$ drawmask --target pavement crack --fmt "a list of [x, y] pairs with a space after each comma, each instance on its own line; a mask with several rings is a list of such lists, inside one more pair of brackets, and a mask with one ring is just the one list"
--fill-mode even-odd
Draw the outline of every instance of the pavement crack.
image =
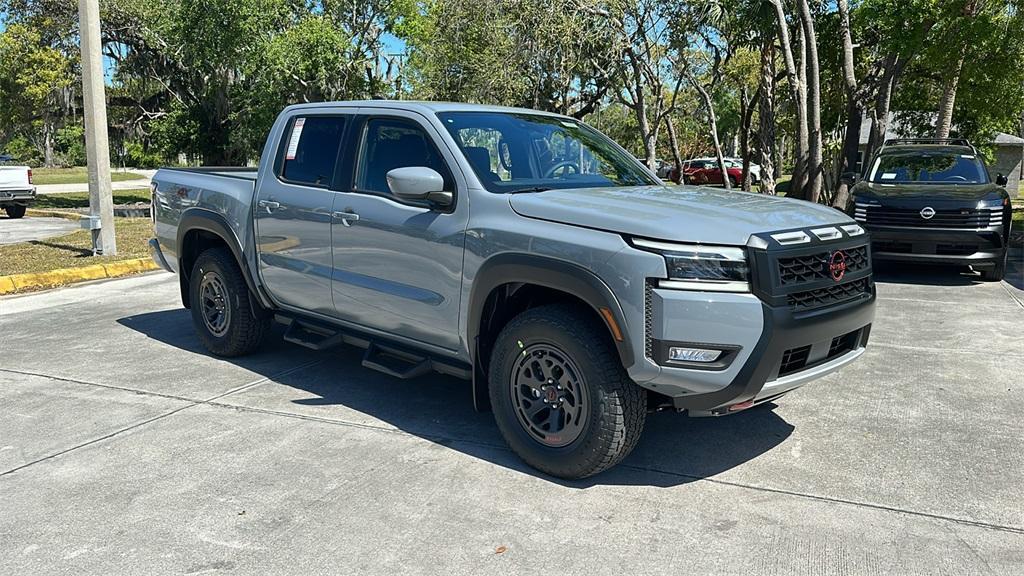
[[204, 400], [197, 400], [189, 398], [112, 385], [102, 384], [26, 371], [0, 368], [1, 372], [39, 377], [69, 383], [134, 393], [186, 402], [185, 405], [124, 427], [60, 451], [36, 459], [0, 473], [0, 478], [29, 467], [58, 457], [76, 450], [95, 444], [168, 417], [198, 405], [229, 406], [225, 404], [219, 404], [214, 401], [235, 393], [243, 391], [272, 380], [315, 365], [324, 361], [315, 360], [259, 379], [216, 395]]

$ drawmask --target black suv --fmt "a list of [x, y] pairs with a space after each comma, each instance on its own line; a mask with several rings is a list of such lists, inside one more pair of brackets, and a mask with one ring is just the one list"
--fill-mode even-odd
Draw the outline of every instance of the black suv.
[[1005, 188], [1007, 181], [1001, 174], [991, 181], [981, 155], [967, 140], [901, 139], [886, 141], [866, 167], [863, 177], [852, 190], [850, 212], [871, 234], [873, 259], [968, 265], [981, 272], [983, 279], [997, 281], [1005, 276], [1011, 220], [1011, 203]]

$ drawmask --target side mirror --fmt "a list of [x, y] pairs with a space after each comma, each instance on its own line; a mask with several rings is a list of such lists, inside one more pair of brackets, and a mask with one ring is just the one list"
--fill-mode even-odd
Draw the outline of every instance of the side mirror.
[[1002, 173], [997, 173], [995, 180], [996, 185], [1005, 187], [1008, 183], [1008, 177], [1001, 174]]
[[453, 200], [453, 194], [443, 190], [444, 186], [443, 176], [429, 167], [398, 167], [386, 173], [386, 178], [390, 191], [398, 198], [409, 200], [426, 200], [441, 206], [449, 206]]
[[842, 180], [851, 185], [856, 183], [859, 175], [855, 172], [846, 172], [842, 174], [841, 179]]

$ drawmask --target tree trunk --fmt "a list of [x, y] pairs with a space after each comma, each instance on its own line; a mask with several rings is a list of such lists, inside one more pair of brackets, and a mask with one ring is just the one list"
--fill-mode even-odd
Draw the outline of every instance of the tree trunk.
[[740, 157], [742, 158], [742, 172], [741, 187], [743, 191], [751, 192], [752, 182], [750, 166], [750, 153], [749, 138], [752, 119], [753, 106], [751, 100], [748, 96], [746, 87], [742, 87], [740, 91], [741, 122], [739, 132]]
[[799, 11], [803, 28], [807, 59], [808, 93], [808, 113], [810, 117], [809, 138], [809, 157], [807, 167], [808, 188], [802, 197], [817, 204], [822, 191], [823, 179], [822, 167], [823, 157], [823, 141], [821, 129], [821, 106], [819, 62], [813, 16], [810, 11], [808, 0], [799, 0]]
[[[796, 136], [794, 144], [795, 148], [794, 152], [795, 162], [792, 180], [790, 184], [790, 193], [798, 193], [803, 189], [804, 173], [808, 143], [807, 113], [805, 89], [794, 55], [784, 8], [781, 0], [770, 0], [775, 9], [778, 32], [791, 94], [791, 99], [795, 108], [796, 124]], [[803, 68], [803, 57], [801, 57], [799, 69]]]
[[875, 102], [874, 108], [871, 112], [872, 122], [868, 145], [864, 155], [866, 162], [878, 147], [883, 146], [888, 127], [889, 113], [892, 93], [895, 81], [896, 73], [899, 67], [899, 57], [896, 53], [887, 57], [884, 67], [883, 75]]
[[935, 137], [941, 139], [949, 138], [952, 122], [958, 85], [964, 63], [964, 57], [962, 54], [950, 74], [943, 91], [938, 110], [938, 116]]
[[55, 165], [54, 160], [54, 154], [53, 135], [54, 129], [52, 119], [48, 113], [44, 115], [43, 126], [44, 167], [52, 167]]
[[669, 137], [670, 144], [675, 170], [678, 180], [674, 180], [677, 184], [681, 182], [682, 178], [682, 156], [679, 149], [678, 140], [674, 124], [674, 123], [669, 115], [665, 119], [666, 126]]
[[776, 143], [775, 130], [774, 97], [775, 70], [774, 65], [774, 43], [769, 37], [762, 42], [761, 61], [760, 95], [758, 100], [759, 120], [758, 141], [760, 152], [761, 176], [761, 193], [776, 195], [775, 160]]
[[796, 162], [788, 196], [805, 199], [804, 193], [806, 192], [809, 163], [809, 136], [807, 95], [807, 51], [806, 38], [801, 24], [798, 28], [798, 65], [797, 69], [799, 82], [798, 87], [798, 99], [795, 105], [797, 109], [797, 137], [794, 143], [796, 152]]
[[716, 114], [713, 103], [709, 94], [702, 84], [697, 81], [688, 70], [685, 75], [698, 92], [706, 108], [708, 117], [710, 134], [712, 138], [716, 156], [724, 185], [726, 189], [731, 189], [731, 185], [725, 163], [720, 140], [718, 135]]
[[848, 0], [838, 0], [838, 7], [840, 15], [840, 22], [843, 44], [843, 70], [848, 102], [847, 109], [847, 126], [837, 170], [839, 178], [835, 196], [832, 205], [841, 210], [845, 210], [849, 201], [849, 188], [852, 183], [843, 175], [856, 169], [861, 125], [863, 117], [863, 108], [857, 97], [858, 85], [855, 72], [853, 46], [849, 15]]

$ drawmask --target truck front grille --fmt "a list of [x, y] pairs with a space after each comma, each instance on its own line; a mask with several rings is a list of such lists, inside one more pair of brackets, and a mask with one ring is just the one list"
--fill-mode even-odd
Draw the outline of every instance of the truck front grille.
[[[826, 251], [811, 254], [788, 257], [782, 257], [778, 259], [779, 278], [781, 285], [786, 286], [826, 279], [831, 279], [829, 266], [833, 251]], [[844, 250], [846, 269], [846, 273], [858, 272], [869, 267], [867, 245]]]
[[849, 282], [806, 291], [795, 292], [788, 295], [788, 302], [790, 307], [796, 310], [807, 310], [837, 304], [858, 298], [868, 292], [868, 282], [867, 277]]

